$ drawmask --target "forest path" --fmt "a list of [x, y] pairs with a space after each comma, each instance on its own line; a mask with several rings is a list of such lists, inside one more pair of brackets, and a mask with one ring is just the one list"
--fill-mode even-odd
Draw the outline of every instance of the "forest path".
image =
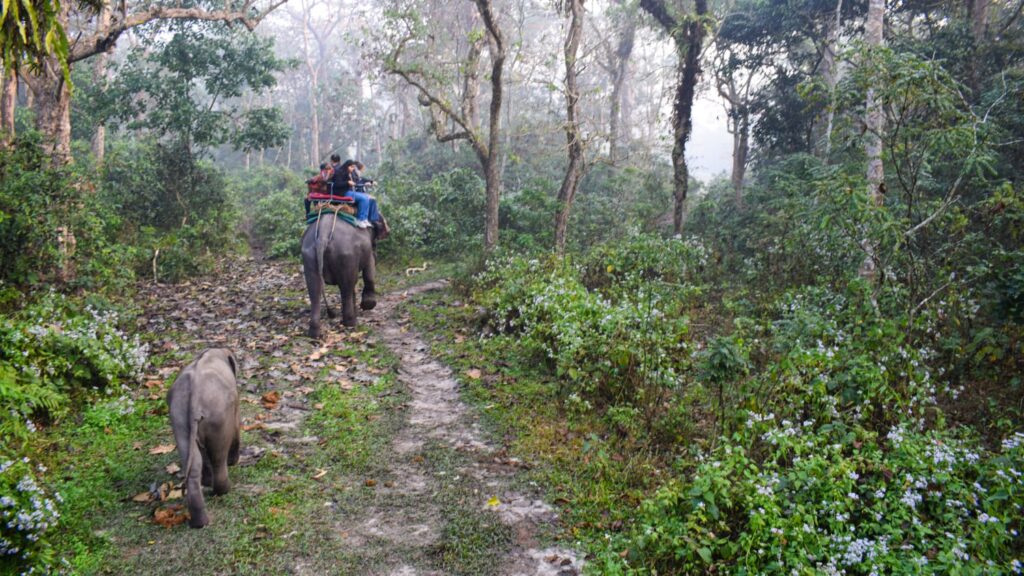
[[[145, 287], [140, 331], [149, 333], [156, 369], [136, 398], [149, 416], [127, 457], [122, 477], [109, 479], [128, 497], [118, 503], [119, 515], [96, 511], [95, 532], [112, 545], [104, 563], [92, 572], [112, 574], [338, 574], [405, 575], [475, 574], [568, 576], [579, 573], [581, 563], [570, 551], [542, 547], [538, 542], [554, 529], [557, 517], [519, 473], [521, 464], [487, 442], [474, 410], [460, 400], [457, 381], [447, 367], [432, 358], [422, 337], [412, 327], [402, 301], [424, 291], [445, 288], [441, 281], [383, 295], [376, 310], [362, 313], [360, 328], [344, 330], [336, 320], [325, 321], [326, 339], [317, 343], [304, 336], [308, 320], [308, 302], [299, 265], [248, 258], [234, 260], [215, 277], [181, 285], [161, 285]], [[173, 444], [163, 402], [165, 391], [179, 370], [205, 347], [233, 347], [238, 357], [243, 420], [242, 461], [229, 471], [233, 491], [222, 497], [206, 497], [212, 524], [203, 530], [161, 526], [154, 518], [180, 509], [180, 499], [130, 501], [132, 494], [182, 481], [173, 471], [176, 452], [145, 450]], [[336, 307], [337, 291], [328, 295]]]

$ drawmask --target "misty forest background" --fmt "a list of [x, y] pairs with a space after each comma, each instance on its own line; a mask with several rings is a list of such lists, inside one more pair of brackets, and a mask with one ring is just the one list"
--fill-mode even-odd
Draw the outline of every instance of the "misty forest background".
[[[141, 284], [212, 278], [246, 253], [297, 262], [305, 181], [331, 153], [365, 162], [393, 234], [377, 248], [384, 275], [428, 262], [456, 279], [445, 301], [461, 301], [430, 320], [439, 329], [458, 327], [473, 335], [455, 350], [498, 360], [516, 377], [469, 390], [481, 403], [502, 397], [508, 429], [535, 440], [521, 445], [521, 454], [544, 467], [592, 572], [607, 574], [1010, 574], [1024, 571], [1024, 382], [1024, 29], [1021, 0], [473, 0], [291, 0], [279, 3], [5, 0], [3, 4], [0, 195], [0, 567], [75, 570], [77, 524], [58, 519], [52, 470], [63, 429], [112, 396], [132, 396], [146, 365], [148, 349], [135, 331], [133, 294]], [[708, 158], [707, 143], [691, 136], [696, 121], [733, 146], [697, 179], [692, 158]], [[553, 421], [573, 432], [561, 439], [538, 434]], [[557, 478], [566, 469], [578, 470], [571, 483]]]

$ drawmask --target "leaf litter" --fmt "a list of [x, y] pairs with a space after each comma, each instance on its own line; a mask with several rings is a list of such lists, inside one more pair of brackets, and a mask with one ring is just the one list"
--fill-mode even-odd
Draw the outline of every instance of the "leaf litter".
[[[429, 357], [428, 347], [395, 308], [409, 295], [444, 286], [436, 283], [385, 296], [375, 312], [362, 319], [376, 331], [344, 332], [330, 325], [325, 341], [313, 344], [304, 336], [309, 311], [293, 304], [302, 298], [303, 279], [294, 265], [242, 259], [241, 264], [222, 268], [218, 281], [144, 287], [142, 293], [149, 298], [138, 328], [153, 334], [182, 334], [178, 342], [168, 340], [158, 345], [174, 360], [147, 377], [143, 393], [162, 397], [168, 381], [201, 350], [209, 346], [228, 346], [235, 351], [241, 366], [238, 379], [243, 401], [243, 438], [239, 466], [252, 466], [269, 453], [279, 456], [290, 450], [315, 450], [321, 443], [287, 442], [302, 435], [299, 426], [310, 410], [322, 409], [322, 403], [307, 404], [306, 396], [315, 389], [299, 383], [316, 381], [327, 367], [326, 383], [347, 390], [378, 381], [388, 370], [360, 366], [357, 357], [331, 358], [331, 352], [346, 343], [367, 351], [381, 344], [400, 356], [399, 381], [412, 393], [412, 401], [400, 406], [406, 422], [391, 441], [388, 470], [380, 472], [383, 478], [364, 478], [362, 482], [376, 503], [402, 493], [429, 502], [419, 510], [403, 508], [385, 513], [373, 504], [343, 513], [329, 500], [324, 509], [340, 515], [335, 535], [358, 546], [350, 551], [360, 556], [359, 542], [395, 539], [405, 549], [420, 547], [430, 559], [444, 520], [431, 501], [444, 486], [429, 474], [430, 464], [421, 454], [426, 440], [439, 441], [473, 456], [477, 463], [460, 473], [487, 487], [485, 507], [525, 537], [494, 567], [502, 574], [578, 574], [582, 565], [573, 552], [557, 548], [536, 550], [531, 535], [537, 526], [558, 521], [551, 507], [512, 491], [509, 481], [517, 468], [512, 459], [501, 460], [479, 434], [457, 392], [458, 386], [449, 370]], [[151, 521], [170, 528], [184, 523], [189, 515], [181, 504], [167, 502], [182, 497], [180, 485], [164, 482], [135, 497], [139, 503], [156, 504]], [[260, 485], [235, 484], [234, 489], [253, 494], [269, 491], [282, 480], [276, 474]], [[331, 486], [326, 469], [314, 468], [303, 474], [309, 481]], [[254, 539], [272, 538], [274, 534], [264, 525], [255, 525]], [[162, 444], [150, 449], [153, 455], [170, 453], [175, 446]], [[484, 371], [474, 368], [463, 375], [468, 379], [481, 379]], [[418, 570], [401, 565], [396, 573], [420, 574]], [[169, 465], [163, 470], [171, 474], [181, 472]]]

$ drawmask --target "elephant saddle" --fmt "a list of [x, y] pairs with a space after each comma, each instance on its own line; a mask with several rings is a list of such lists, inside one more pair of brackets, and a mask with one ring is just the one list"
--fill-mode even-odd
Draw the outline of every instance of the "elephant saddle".
[[323, 214], [328, 213], [334, 214], [338, 218], [356, 226], [355, 209], [352, 204], [319, 200], [311, 200], [310, 209], [306, 221], [307, 225], [318, 221]]

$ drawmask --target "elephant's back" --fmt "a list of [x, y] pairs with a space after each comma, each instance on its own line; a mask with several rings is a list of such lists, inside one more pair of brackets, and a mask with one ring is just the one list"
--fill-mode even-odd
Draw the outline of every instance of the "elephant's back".
[[318, 221], [309, 225], [304, 233], [302, 241], [302, 251], [304, 256], [308, 254], [315, 257], [316, 246], [321, 243], [324, 247], [324, 258], [328, 259], [341, 257], [346, 259], [354, 257], [361, 258], [372, 253], [371, 229], [362, 229], [354, 226], [348, 222], [336, 217], [333, 213], [324, 213]]

